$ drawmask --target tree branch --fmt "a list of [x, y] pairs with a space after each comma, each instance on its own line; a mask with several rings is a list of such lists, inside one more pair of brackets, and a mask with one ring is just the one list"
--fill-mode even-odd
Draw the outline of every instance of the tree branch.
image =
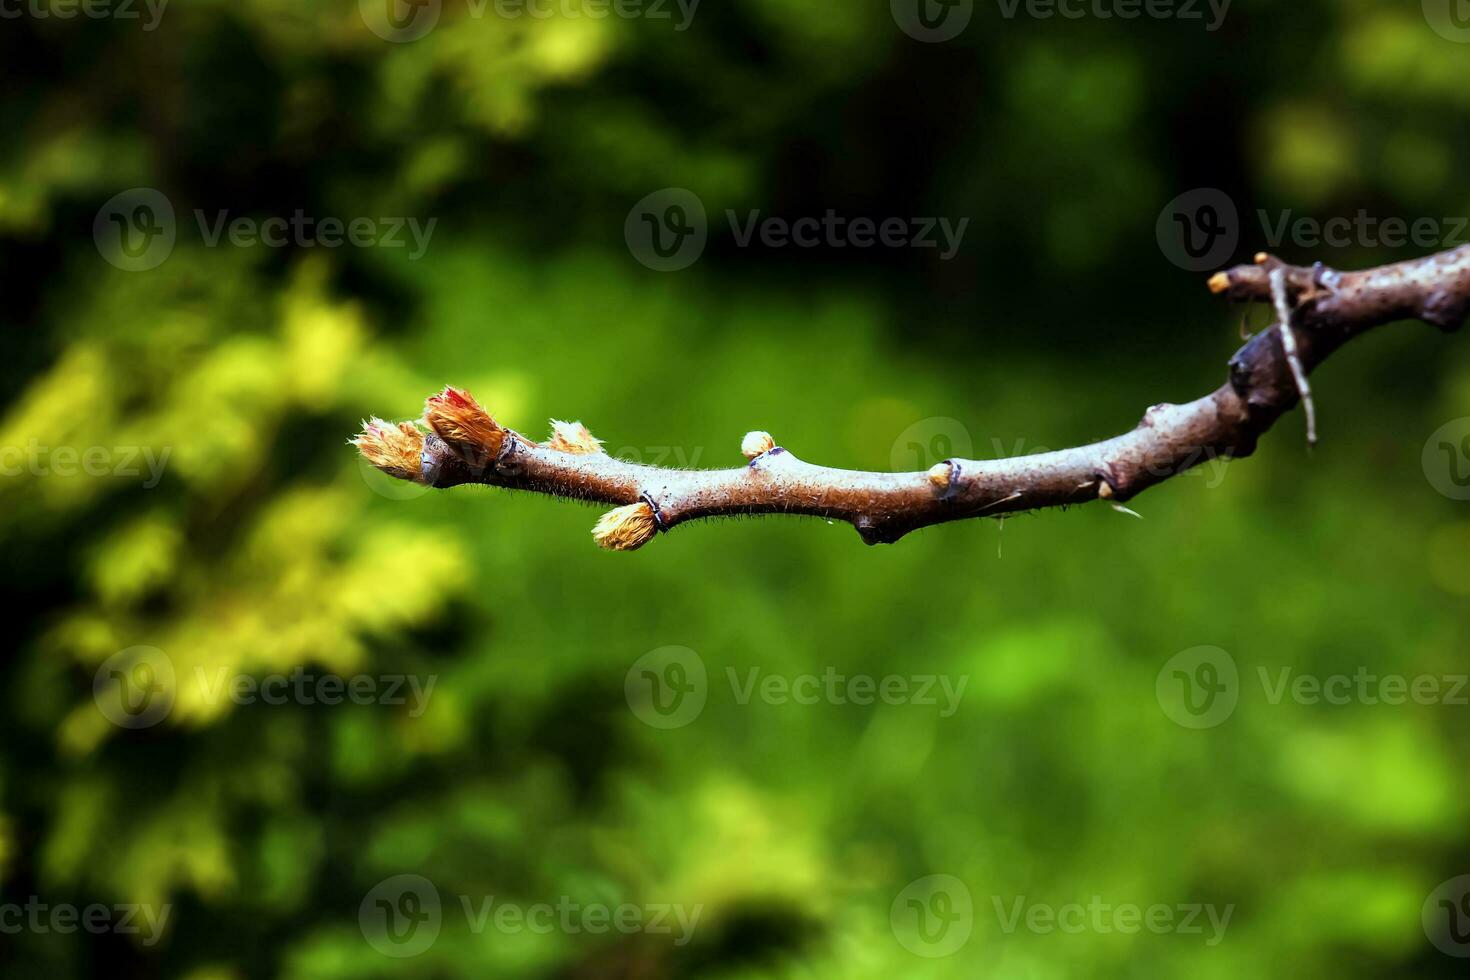
[[368, 460], [391, 475], [439, 488], [476, 483], [622, 506], [601, 518], [593, 534], [600, 546], [629, 551], [685, 521], [734, 514], [801, 514], [850, 522], [868, 544], [894, 542], [912, 530], [948, 521], [1103, 500], [1121, 504], [1144, 490], [1209, 459], [1249, 457], [1261, 436], [1307, 392], [1306, 375], [1346, 341], [1374, 327], [1399, 319], [1418, 319], [1452, 332], [1470, 311], [1470, 245], [1437, 255], [1359, 272], [1287, 265], [1262, 253], [1253, 264], [1219, 273], [1208, 282], [1212, 291], [1234, 301], [1275, 301], [1279, 323], [1253, 337], [1230, 359], [1228, 382], [1209, 395], [1183, 405], [1156, 404], [1129, 433], [1096, 443], [1056, 452], [999, 460], [948, 459], [926, 472], [888, 473], [842, 470], [814, 465], [777, 446], [767, 433], [751, 432], [741, 444], [749, 464], [726, 470], [671, 470], [613, 459], [580, 423], [554, 422], [553, 438], [543, 445], [498, 424], [469, 395], [452, 388], [429, 399], [421, 425], [370, 420], [353, 442]]

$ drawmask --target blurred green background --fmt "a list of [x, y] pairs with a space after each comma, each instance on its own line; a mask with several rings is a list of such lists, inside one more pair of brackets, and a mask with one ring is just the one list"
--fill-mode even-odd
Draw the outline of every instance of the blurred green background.
[[[734, 466], [744, 432], [764, 427], [803, 459], [858, 468], [923, 468], [967, 442], [977, 458], [1060, 447], [1124, 431], [1150, 402], [1194, 398], [1221, 383], [1241, 319], [1162, 249], [1155, 230], [1169, 201], [1198, 188], [1221, 188], [1240, 211], [1230, 263], [1269, 245], [1256, 213], [1449, 219], [1470, 213], [1470, 189], [1453, 168], [1470, 153], [1470, 48], [1412, 2], [1235, 0], [1218, 31], [1187, 18], [1038, 18], [983, 0], [952, 41], [916, 41], [887, 3], [705, 0], [691, 17], [590, 17], [574, 3], [542, 19], [446, 0], [431, 31], [409, 42], [369, 30], [379, 6], [340, 0], [173, 0], [157, 19], [62, 17], [40, 0], [0, 23], [8, 90], [0, 100], [0, 316], [4, 326], [0, 573], [17, 609], [0, 676], [0, 904], [168, 908], [160, 934], [25, 928], [0, 932], [0, 971], [12, 976], [233, 977], [1362, 977], [1462, 975], [1420, 922], [1431, 891], [1469, 868], [1470, 707], [1273, 700], [1265, 675], [1464, 675], [1470, 634], [1470, 514], [1420, 458], [1433, 432], [1470, 411], [1465, 343], [1416, 324], [1377, 331], [1339, 352], [1315, 378], [1324, 444], [1308, 456], [1296, 412], [1248, 460], [1172, 481], [1135, 501], [1142, 522], [1101, 507], [930, 528], [889, 547], [866, 548], [849, 526], [799, 519], [694, 523], [632, 555], [599, 552], [588, 535], [597, 511], [538, 496], [472, 488], [426, 493], [363, 469], [346, 441], [366, 415], [408, 419], [446, 382], [469, 388], [506, 424], [540, 437], [547, 417], [582, 419], [617, 455], [670, 465]], [[970, 219], [960, 250], [741, 247], [722, 215], [823, 216]], [[438, 219], [422, 257], [407, 248], [209, 245], [192, 215]], [[784, 703], [736, 695], [756, 675], [939, 676], [965, 687], [956, 712], [922, 704]], [[427, 704], [248, 703], [205, 697], [193, 678], [290, 676], [432, 680]], [[711, 216], [705, 254], [678, 273], [645, 268], [623, 240], [630, 207], [666, 186], [693, 190]], [[1012, 906], [1084, 904], [1230, 907], [1225, 932], [1005, 929]], [[693, 934], [497, 927], [464, 914], [494, 903], [700, 909]], [[154, 269], [116, 268], [93, 235], [100, 208], [128, 188], [154, 188], [176, 211], [176, 245]], [[1178, 652], [1218, 646], [1238, 668], [1236, 710], [1213, 727], [1187, 728], [1155, 687]], [[704, 709], [680, 727], [656, 728], [624, 684], [639, 658], [668, 645], [691, 649], [707, 671]], [[405, 873], [430, 881], [442, 904], [437, 937], [414, 957], [386, 955], [371, 923], [374, 889]], [[108, 721], [108, 663], [137, 646], [160, 650], [176, 673], [167, 715], [137, 729]], [[962, 945], [943, 957], [902, 924], [911, 884], [935, 874], [962, 881], [973, 908]], [[1344, 246], [1281, 244], [1284, 258], [1351, 268], [1425, 253], [1359, 239]], [[65, 462], [100, 446], [102, 476]]]

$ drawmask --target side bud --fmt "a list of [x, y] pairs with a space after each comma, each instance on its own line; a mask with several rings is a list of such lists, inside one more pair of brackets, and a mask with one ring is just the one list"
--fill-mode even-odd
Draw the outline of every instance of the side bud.
[[603, 452], [601, 440], [595, 438], [582, 422], [566, 422], [558, 420], [551, 420], [552, 434], [547, 447], [573, 454], [597, 454]]
[[652, 508], [645, 501], [620, 507], [605, 514], [597, 522], [592, 532], [597, 545], [608, 550], [629, 551], [639, 549], [657, 534], [657, 525]]
[[770, 433], [763, 431], [752, 431], [745, 435], [741, 444], [741, 452], [748, 460], [753, 460], [775, 448], [775, 441]]
[[442, 393], [432, 396], [426, 401], [424, 419], [431, 429], [463, 459], [473, 465], [481, 465], [498, 457], [506, 436], [506, 430], [497, 424], [485, 409], [467, 392], [447, 386]]

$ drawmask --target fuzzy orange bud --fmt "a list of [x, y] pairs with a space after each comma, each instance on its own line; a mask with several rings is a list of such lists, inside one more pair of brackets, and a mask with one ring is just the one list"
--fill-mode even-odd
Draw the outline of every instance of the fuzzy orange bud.
[[471, 395], [459, 389], [447, 386], [442, 393], [431, 397], [426, 401], [424, 420], [444, 442], [466, 461], [477, 464], [498, 457], [507, 433]]
[[411, 422], [392, 423], [376, 418], [363, 421], [363, 432], [349, 440], [369, 463], [389, 475], [399, 479], [422, 483], [422, 455], [424, 447], [424, 433]]
[[603, 452], [601, 440], [594, 437], [583, 423], [552, 420], [552, 437], [546, 445], [550, 448], [574, 454], [595, 454]]
[[657, 525], [652, 508], [645, 501], [613, 509], [601, 517], [592, 531], [596, 543], [605, 549], [631, 551], [641, 547], [653, 538], [657, 531]]

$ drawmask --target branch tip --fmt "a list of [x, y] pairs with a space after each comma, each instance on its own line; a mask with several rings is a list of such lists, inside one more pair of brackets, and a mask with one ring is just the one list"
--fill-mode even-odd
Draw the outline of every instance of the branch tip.
[[398, 479], [419, 483], [425, 482], [422, 475], [422, 459], [424, 447], [424, 433], [411, 422], [391, 423], [375, 417], [363, 422], [363, 431], [349, 441], [370, 464], [387, 474]]

